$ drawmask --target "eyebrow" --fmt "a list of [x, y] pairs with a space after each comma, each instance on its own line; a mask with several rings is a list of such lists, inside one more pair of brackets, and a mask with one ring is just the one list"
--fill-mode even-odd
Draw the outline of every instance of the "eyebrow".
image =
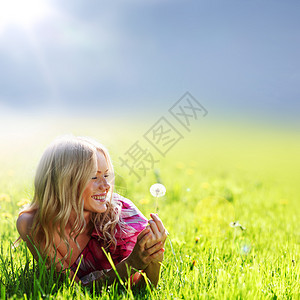
[[[101, 171], [97, 170], [97, 173], [103, 173]], [[110, 170], [107, 169], [104, 173], [108, 172]]]

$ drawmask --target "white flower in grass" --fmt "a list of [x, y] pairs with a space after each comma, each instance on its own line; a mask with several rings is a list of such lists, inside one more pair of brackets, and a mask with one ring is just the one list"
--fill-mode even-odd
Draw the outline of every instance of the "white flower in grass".
[[150, 192], [152, 196], [157, 197], [161, 197], [165, 195], [166, 191], [166, 189], [164, 185], [157, 183], [155, 184], [153, 184], [150, 188]]
[[230, 225], [230, 227], [235, 228], [239, 228], [244, 231], [245, 229], [246, 231], [246, 228], [242, 226], [239, 222], [240, 221], [234, 221], [236, 222], [232, 222], [228, 225]]

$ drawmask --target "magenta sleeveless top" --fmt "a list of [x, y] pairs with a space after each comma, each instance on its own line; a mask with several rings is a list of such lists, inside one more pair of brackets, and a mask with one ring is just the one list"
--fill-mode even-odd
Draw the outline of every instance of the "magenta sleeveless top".
[[[131, 201], [115, 193], [114, 192], [112, 201], [118, 201], [122, 205], [120, 217], [126, 225], [125, 226], [125, 230], [122, 231], [118, 224], [116, 227], [116, 232], [115, 237], [117, 241], [116, 249], [112, 244], [105, 252], [109, 252], [115, 265], [119, 263], [124, 259], [130, 255], [135, 245], [138, 234], [147, 226], [148, 221]], [[95, 228], [91, 235], [91, 238], [75, 262], [71, 267], [72, 272], [76, 272], [77, 268], [78, 268], [77, 275], [84, 284], [86, 284], [97, 279], [103, 275], [104, 271], [108, 271], [112, 268], [104, 253], [101, 248], [103, 245], [103, 241], [96, 231]], [[79, 269], [78, 266], [81, 258]]]

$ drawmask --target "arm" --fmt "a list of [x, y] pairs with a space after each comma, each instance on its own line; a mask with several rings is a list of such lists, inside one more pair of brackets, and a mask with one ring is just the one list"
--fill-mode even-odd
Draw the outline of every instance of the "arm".
[[28, 248], [32, 254], [35, 260], [38, 261], [39, 259], [38, 253], [37, 253], [35, 248], [34, 247], [32, 238], [31, 234], [31, 230], [33, 223], [34, 217], [34, 213], [24, 213], [18, 217], [16, 225], [21, 238], [26, 242]]
[[[161, 263], [159, 262], [151, 262], [144, 271], [146, 272], [147, 277], [154, 286], [157, 287], [160, 275], [160, 271]], [[163, 255], [162, 258], [163, 260]]]
[[[21, 238], [25, 241], [28, 248], [36, 261], [39, 261], [39, 255], [36, 250], [37, 246], [35, 242], [32, 237], [31, 232], [32, 227], [34, 218], [34, 213], [24, 213], [18, 217], [16, 225]], [[56, 268], [57, 272], [59, 272], [63, 269], [64, 270], [68, 268], [69, 266], [66, 262], [62, 263], [63, 259], [63, 257], [59, 251], [57, 251], [56, 256]], [[72, 280], [74, 276], [74, 272], [71, 269], [69, 277]], [[76, 276], [74, 280], [78, 283], [80, 281], [78, 277]]]
[[[116, 264], [116, 269], [119, 275], [122, 280], [127, 280], [130, 275], [134, 274], [138, 270], [143, 270], [147, 268], [152, 262], [158, 260], [162, 253], [161, 249], [163, 244], [159, 242], [147, 249], [145, 247], [146, 243], [151, 236], [151, 228], [147, 227], [138, 235], [136, 244], [131, 254], [125, 259], [117, 265]], [[103, 276], [96, 281], [102, 285], [105, 281], [109, 285], [119, 278], [118, 277], [113, 269], [112, 269]]]

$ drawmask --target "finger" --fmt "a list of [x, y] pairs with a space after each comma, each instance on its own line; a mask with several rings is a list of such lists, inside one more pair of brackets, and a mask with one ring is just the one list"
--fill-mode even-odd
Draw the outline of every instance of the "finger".
[[162, 240], [166, 240], [167, 237], [169, 233], [168, 232], [164, 226], [161, 220], [158, 216], [157, 214], [151, 214], [152, 217], [156, 223], [157, 226], [162, 236]]
[[143, 250], [144, 249], [145, 249], [146, 242], [148, 241], [151, 236], [151, 232], [146, 233], [138, 242], [137, 240], [137, 242]]
[[161, 248], [161, 249], [156, 252], [157, 253], [152, 254], [149, 258], [150, 262], [162, 262], [163, 260], [164, 248]]
[[148, 239], [146, 244], [145, 247], [146, 250], [150, 248], [156, 244], [156, 243], [160, 241], [155, 237], [155, 236], [153, 232], [151, 231], [150, 233], [151, 235], [149, 239]]
[[158, 237], [160, 236], [160, 234], [156, 224], [153, 220], [149, 220], [148, 222], [149, 222], [151, 229], [155, 236]]
[[147, 253], [151, 256], [152, 255], [158, 251], [163, 248], [163, 243], [161, 242], [159, 242], [157, 243], [151, 247], [147, 249]]
[[151, 257], [155, 257], [157, 255], [162, 255], [160, 254], [165, 252], [165, 248], [160, 248], [160, 249], [151, 255]]
[[162, 222], [160, 218], [159, 218], [157, 214], [152, 214], [154, 213], [150, 214], [152, 218], [155, 222], [160, 232], [163, 233], [165, 231], [165, 227], [164, 227]]
[[148, 225], [147, 227], [146, 227], [141, 231], [137, 237], [137, 242], [139, 242], [146, 234], [150, 232], [150, 229]]

